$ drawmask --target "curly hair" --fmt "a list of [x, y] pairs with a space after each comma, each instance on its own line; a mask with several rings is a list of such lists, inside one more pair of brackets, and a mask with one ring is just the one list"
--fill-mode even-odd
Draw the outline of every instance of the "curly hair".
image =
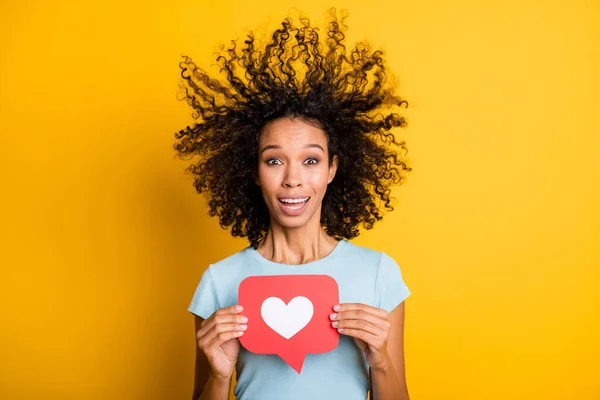
[[394, 94], [394, 87], [389, 82], [382, 50], [372, 51], [366, 41], [359, 42], [348, 52], [344, 43], [347, 13], [338, 19], [336, 9], [330, 9], [325, 38], [320, 38], [318, 28], [311, 27], [308, 18], [300, 17], [298, 25], [286, 17], [264, 46], [258, 46], [253, 32], [248, 33], [242, 47], [233, 39], [229, 48], [222, 47], [216, 58], [223, 79], [214, 78], [193, 63], [190, 57], [182, 55], [179, 100], [186, 100], [194, 111], [192, 115], [196, 122], [175, 134], [177, 157], [185, 160], [199, 155], [199, 160], [185, 170], [193, 174], [196, 191], [207, 196], [210, 216], [218, 216], [221, 228], [231, 230], [232, 236], [247, 237], [252, 247], [256, 248], [266, 235], [270, 224], [269, 212], [255, 179], [258, 166], [258, 138], [266, 122], [285, 117], [300, 118], [318, 125], [326, 133], [330, 166], [334, 155], [338, 155], [338, 168], [335, 178], [328, 186], [322, 203], [321, 224], [326, 233], [338, 239], [351, 239], [359, 235], [359, 225], [371, 230], [375, 222], [383, 218], [381, 209], [393, 210], [390, 200], [390, 186], [404, 183], [406, 173], [412, 170], [404, 156], [408, 152], [405, 142], [397, 140], [391, 130], [396, 127], [406, 127], [406, 119], [391, 109], [408, 105], [407, 101]]

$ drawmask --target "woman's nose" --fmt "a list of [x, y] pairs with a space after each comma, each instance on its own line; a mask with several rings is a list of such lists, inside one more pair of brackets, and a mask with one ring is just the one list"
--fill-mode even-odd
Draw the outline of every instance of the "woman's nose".
[[299, 172], [296, 168], [290, 167], [292, 168], [288, 168], [284, 177], [283, 184], [286, 187], [296, 187], [301, 185], [301, 181], [300, 177]]
[[285, 183], [284, 181], [284, 186], [287, 187], [291, 188], [300, 186], [300, 185], [299, 181], [286, 181]]

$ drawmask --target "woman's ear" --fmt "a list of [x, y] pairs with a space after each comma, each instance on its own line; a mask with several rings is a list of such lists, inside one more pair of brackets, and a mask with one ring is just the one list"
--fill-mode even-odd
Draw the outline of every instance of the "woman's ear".
[[260, 180], [257, 173], [256, 169], [254, 169], [252, 173], [253, 178], [256, 185], [260, 187]]
[[334, 178], [337, 171], [338, 163], [338, 157], [337, 155], [333, 155], [332, 163], [331, 164], [329, 168], [329, 175], [328, 184], [331, 183]]

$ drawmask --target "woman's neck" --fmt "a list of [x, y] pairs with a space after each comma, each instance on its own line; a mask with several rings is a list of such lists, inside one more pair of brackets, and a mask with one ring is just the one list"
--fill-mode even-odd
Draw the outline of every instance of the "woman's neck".
[[257, 251], [265, 258], [273, 262], [292, 265], [296, 265], [303, 264], [315, 261], [324, 257], [331, 253], [338, 243], [336, 239], [330, 236], [319, 226], [317, 230], [313, 229], [314, 233], [308, 232], [307, 227], [290, 229], [271, 225], [264, 240], [259, 245]]

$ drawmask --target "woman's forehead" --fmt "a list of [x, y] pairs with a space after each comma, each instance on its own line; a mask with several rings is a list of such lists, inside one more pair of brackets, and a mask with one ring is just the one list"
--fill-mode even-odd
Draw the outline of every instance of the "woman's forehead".
[[327, 140], [325, 133], [322, 129], [301, 119], [297, 118], [292, 119], [288, 118], [284, 118], [272, 121], [265, 125], [259, 139], [259, 143], [262, 147], [269, 145], [275, 145], [288, 148], [301, 147], [299, 148], [312, 147], [317, 148], [316, 144], [323, 148], [327, 145]]

